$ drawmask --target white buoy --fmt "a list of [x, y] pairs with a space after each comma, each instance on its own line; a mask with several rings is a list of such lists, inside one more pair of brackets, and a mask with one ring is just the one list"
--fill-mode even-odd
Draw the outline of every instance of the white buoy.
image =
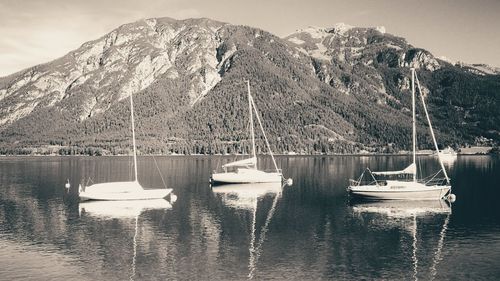
[[457, 195], [453, 194], [450, 193], [447, 198], [449, 202], [454, 203], [456, 200], [456, 196]]
[[176, 202], [177, 198], [177, 196], [175, 194], [171, 193], [170, 196], [170, 201], [172, 204]]
[[66, 185], [65, 183], [65, 187], [68, 192], [70, 188], [70, 183], [68, 178]]
[[287, 183], [285, 184], [289, 186], [293, 185], [293, 179], [292, 178], [288, 178], [285, 182]]

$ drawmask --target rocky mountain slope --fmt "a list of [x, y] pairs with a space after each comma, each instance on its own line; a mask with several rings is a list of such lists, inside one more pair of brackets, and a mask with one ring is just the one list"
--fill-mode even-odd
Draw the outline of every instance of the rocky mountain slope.
[[[274, 150], [281, 152], [328, 153], [408, 149], [410, 137], [409, 88], [409, 67], [417, 68], [441, 145], [461, 145], [479, 142], [497, 143], [500, 139], [500, 76], [485, 66], [454, 65], [436, 58], [428, 51], [413, 47], [404, 39], [385, 33], [384, 28], [359, 28], [338, 24], [331, 28], [306, 28], [284, 38], [279, 38], [265, 31], [245, 26], [237, 26], [205, 19], [174, 20], [167, 18], [156, 18], [126, 24], [94, 41], [88, 42], [60, 59], [30, 68], [0, 79], [0, 153], [114, 154], [127, 152], [130, 146], [128, 95], [133, 94], [136, 108], [139, 147], [142, 153], [232, 153], [248, 151], [247, 117], [245, 78], [251, 81], [253, 94]], [[430, 143], [427, 129], [419, 114], [419, 141], [424, 148]]]

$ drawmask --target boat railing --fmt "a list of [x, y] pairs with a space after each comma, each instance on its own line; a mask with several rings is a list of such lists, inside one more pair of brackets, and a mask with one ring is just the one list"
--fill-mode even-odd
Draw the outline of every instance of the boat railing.
[[276, 169], [278, 170], [274, 169], [265, 169], [264, 172], [268, 173], [272, 173], [276, 172], [282, 174], [282, 169]]
[[351, 179], [349, 179], [349, 186], [356, 186], [360, 185], [360, 181], [355, 180]]
[[386, 181], [382, 181], [372, 180], [373, 181], [365, 180], [356, 180], [350, 179], [349, 181], [349, 185], [352, 186], [368, 185], [379, 186], [383, 186], [387, 184]]
[[429, 186], [438, 185], [445, 185], [447, 181], [446, 182], [446, 178], [442, 177], [440, 178], [433, 178], [429, 180], [423, 181], [421, 182], [424, 183], [424, 184]]
[[438, 177], [442, 172], [442, 170], [440, 170], [434, 174], [420, 180], [419, 182], [429, 186], [436, 185], [445, 185], [447, 182], [446, 177]]
[[[378, 186], [379, 184], [377, 180], [374, 176], [370, 169], [367, 167], [362, 173], [358, 179], [357, 180], [349, 179], [350, 186], [371, 185], [375, 185]], [[370, 175], [370, 180], [364, 180], [364, 176], [367, 171]]]

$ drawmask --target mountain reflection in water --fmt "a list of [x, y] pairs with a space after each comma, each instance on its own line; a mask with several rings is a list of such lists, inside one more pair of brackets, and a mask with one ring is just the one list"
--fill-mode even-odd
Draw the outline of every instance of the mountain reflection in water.
[[[77, 185], [91, 177], [94, 182], [126, 180], [130, 173], [129, 159], [125, 157], [0, 157], [0, 277], [9, 280], [146, 280], [157, 279], [180, 280], [218, 280], [269, 279], [284, 280], [361, 279], [453, 279], [460, 280], [499, 279], [500, 241], [500, 205], [495, 201], [500, 195], [496, 178], [500, 171], [499, 158], [489, 156], [460, 156], [448, 169], [457, 201], [451, 206], [441, 202], [358, 202], [350, 200], [346, 192], [348, 181], [368, 166], [381, 170], [398, 170], [408, 162], [410, 156], [277, 156], [278, 165], [295, 183], [289, 187], [257, 185], [209, 187], [210, 171], [215, 169], [221, 157], [156, 157], [167, 185], [177, 196], [177, 202], [160, 201], [154, 203], [78, 203], [74, 197]], [[139, 181], [147, 188], [163, 186], [151, 157], [138, 157]], [[439, 165], [434, 157], [418, 155], [423, 170], [432, 172]], [[262, 156], [262, 169], [272, 168], [270, 157]], [[68, 195], [63, 187], [68, 178], [72, 187]]]

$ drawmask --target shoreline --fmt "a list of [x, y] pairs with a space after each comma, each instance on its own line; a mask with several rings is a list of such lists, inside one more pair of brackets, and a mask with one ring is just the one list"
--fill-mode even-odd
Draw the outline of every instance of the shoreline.
[[[349, 156], [358, 156], [362, 157], [377, 156], [411, 156], [411, 153], [371, 153], [369, 154], [365, 153], [361, 154], [351, 153], [346, 154], [273, 154], [274, 156], [283, 157], [326, 157]], [[21, 154], [17, 155], [0, 155], [0, 157], [16, 158], [57, 157], [99, 157], [103, 158], [108, 157], [132, 157], [132, 155], [61, 155], [57, 154], [43, 155], [26, 155]], [[140, 157], [209, 157], [220, 156], [224, 157], [245, 156], [249, 154], [186, 154], [188, 155], [180, 154], [145, 154], [136, 156]], [[457, 156], [488, 156], [499, 155], [496, 153], [466, 153], [462, 154], [457, 152]], [[430, 156], [434, 157], [433, 153], [417, 153], [416, 156]], [[269, 157], [269, 154], [258, 154], [257, 156]]]

